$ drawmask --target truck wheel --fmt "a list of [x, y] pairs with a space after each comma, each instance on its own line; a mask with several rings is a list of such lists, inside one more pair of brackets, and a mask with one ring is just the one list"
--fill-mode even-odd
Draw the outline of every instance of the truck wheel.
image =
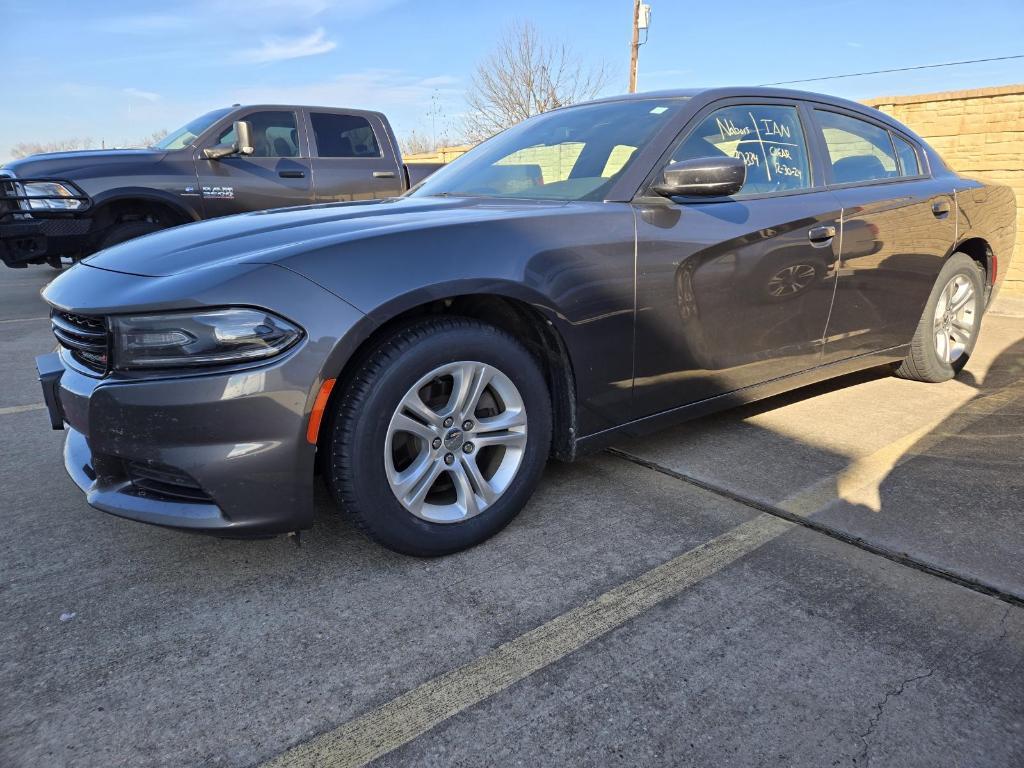
[[326, 475], [333, 495], [371, 538], [394, 551], [415, 556], [439, 556], [474, 546], [501, 530], [516, 516], [534, 491], [548, 456], [551, 437], [551, 402], [545, 379], [536, 360], [514, 337], [496, 328], [465, 317], [426, 320], [394, 332], [362, 363], [345, 389], [333, 415]]
[[911, 344], [910, 352], [895, 371], [897, 377], [925, 382], [936, 383], [951, 379], [965, 366], [976, 343], [983, 311], [983, 269], [964, 253], [954, 253], [940, 271]]
[[137, 220], [118, 223], [109, 228], [98, 244], [97, 251], [105, 249], [117, 244], [166, 228], [162, 223], [152, 221]]

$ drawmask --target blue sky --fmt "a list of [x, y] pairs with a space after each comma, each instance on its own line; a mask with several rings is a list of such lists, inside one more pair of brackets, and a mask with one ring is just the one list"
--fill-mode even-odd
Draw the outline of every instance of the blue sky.
[[[429, 134], [450, 124], [456, 134], [474, 64], [488, 53], [505, 26], [519, 19], [533, 22], [544, 34], [567, 41], [584, 60], [606, 62], [612, 74], [607, 94], [626, 90], [632, 0], [517, 0], [513, 3], [393, 0], [187, 0], [156, 2], [0, 1], [0, 18], [6, 66], [0, 92], [0, 162], [9, 158], [9, 147], [20, 141], [45, 141], [86, 136], [111, 145], [135, 141], [159, 129], [172, 129], [206, 110], [239, 102], [308, 103], [380, 109], [388, 113], [401, 137], [413, 130]], [[765, 0], [650, 0], [653, 14], [648, 43], [640, 51], [639, 90], [701, 85], [752, 84], [938, 62], [1024, 53], [1024, 0], [794, 0], [772, 3]], [[826, 81], [800, 86], [854, 98], [1024, 82], [1024, 59], [1011, 61]]]

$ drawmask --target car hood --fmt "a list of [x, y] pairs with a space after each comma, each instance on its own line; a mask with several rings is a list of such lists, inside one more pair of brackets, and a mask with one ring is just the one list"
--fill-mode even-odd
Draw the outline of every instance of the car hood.
[[159, 161], [167, 154], [165, 150], [145, 149], [118, 149], [114, 150], [84, 150], [37, 154], [5, 164], [2, 169], [22, 178], [31, 178], [63, 176], [69, 176], [73, 178], [76, 172], [82, 169], [105, 165]]
[[230, 264], [269, 264], [282, 262], [296, 255], [329, 249], [333, 257], [346, 245], [389, 234], [438, 228], [532, 215], [543, 209], [564, 206], [563, 202], [437, 197], [410, 197], [377, 201], [325, 204], [257, 212], [220, 218], [173, 228], [120, 244], [87, 258], [84, 263], [101, 269], [145, 276], [169, 276], [191, 270]]

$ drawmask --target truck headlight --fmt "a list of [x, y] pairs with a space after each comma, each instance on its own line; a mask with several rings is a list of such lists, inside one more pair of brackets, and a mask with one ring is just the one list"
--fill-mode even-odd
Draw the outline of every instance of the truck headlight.
[[221, 365], [262, 360], [281, 354], [301, 338], [303, 331], [292, 323], [263, 310], [244, 308], [226, 308], [198, 312], [119, 316], [110, 317], [113, 336], [113, 366], [121, 370]]
[[82, 201], [74, 198], [76, 193], [58, 182], [29, 182], [18, 184], [23, 194], [31, 198], [41, 198], [39, 199], [21, 200], [23, 210], [60, 210], [71, 211], [79, 209], [82, 205]]

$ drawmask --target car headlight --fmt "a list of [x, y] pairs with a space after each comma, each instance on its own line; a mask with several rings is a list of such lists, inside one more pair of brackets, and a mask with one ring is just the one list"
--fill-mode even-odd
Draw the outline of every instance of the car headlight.
[[119, 316], [110, 317], [113, 336], [113, 366], [121, 370], [219, 365], [263, 360], [281, 354], [301, 338], [303, 331], [292, 323], [263, 310], [244, 308], [227, 308], [198, 312]]
[[61, 210], [70, 211], [79, 209], [83, 205], [82, 200], [73, 199], [77, 193], [57, 182], [30, 182], [17, 185], [22, 189], [22, 194], [32, 198], [41, 198], [39, 199], [21, 200], [23, 210]]

